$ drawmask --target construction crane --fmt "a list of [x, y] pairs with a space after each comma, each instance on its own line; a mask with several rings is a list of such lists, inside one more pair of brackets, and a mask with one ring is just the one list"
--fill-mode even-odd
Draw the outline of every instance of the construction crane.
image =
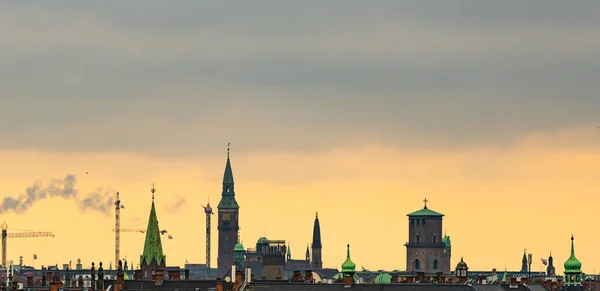
[[115, 262], [117, 265], [120, 259], [120, 209], [125, 207], [121, 203], [119, 197], [119, 192], [117, 192], [116, 195], [116, 200], [114, 204], [115, 206]]
[[7, 222], [3, 222], [1, 226], [2, 234], [2, 266], [8, 269], [7, 262], [7, 238], [21, 238], [44, 237], [54, 237], [55, 235], [51, 232], [36, 232], [32, 231], [15, 233], [8, 233], [7, 231], [8, 227], [6, 223]]
[[[146, 230], [142, 229], [139, 229], [128, 228], [120, 230], [122, 232], [133, 232], [146, 233]], [[161, 230], [160, 233], [162, 235], [166, 234], [167, 232], [167, 230]], [[116, 231], [116, 229], [113, 229], [113, 231]]]
[[208, 279], [208, 274], [210, 267], [211, 260], [210, 256], [211, 252], [211, 215], [214, 215], [212, 208], [211, 208], [209, 200], [206, 206], [202, 205], [204, 209], [206, 216], [206, 268], [207, 272], [206, 276]]

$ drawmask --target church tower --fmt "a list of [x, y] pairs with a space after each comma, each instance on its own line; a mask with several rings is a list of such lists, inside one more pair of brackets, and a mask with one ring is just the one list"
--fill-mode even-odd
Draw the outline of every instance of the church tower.
[[521, 272], [524, 273], [528, 272], [528, 262], [526, 250], [525, 249], [522, 260], [522, 265]]
[[322, 247], [321, 238], [320, 225], [318, 217], [318, 213], [316, 213], [316, 217], [314, 223], [313, 232], [312, 253], [312, 259], [311, 266], [315, 269], [322, 269]]
[[423, 209], [407, 214], [409, 222], [409, 238], [407, 243], [405, 244], [407, 253], [406, 256], [407, 260], [406, 271], [413, 272], [438, 273], [448, 274], [451, 272], [450, 261], [450, 256], [447, 254], [448, 248], [442, 237], [442, 221], [444, 214], [428, 209], [427, 204], [428, 200], [424, 199], [425, 204]]
[[239, 206], [235, 198], [234, 181], [230, 159], [229, 150], [229, 146], [228, 144], [226, 165], [222, 184], [222, 197], [217, 207], [218, 209], [218, 270], [217, 277], [221, 277], [230, 270], [234, 260], [234, 249], [237, 243], [239, 227]]
[[565, 286], [563, 286], [562, 290], [567, 291], [578, 291], [583, 290], [582, 285], [582, 274], [581, 269], [582, 265], [580, 261], [575, 257], [574, 250], [574, 238], [572, 235], [571, 240], [571, 253], [569, 258], [564, 264], [564, 276]]
[[142, 278], [145, 280], [151, 280], [152, 278], [153, 272], [160, 271], [165, 271], [166, 265], [166, 257], [163, 253], [159, 227], [155, 208], [154, 197], [156, 190], [153, 185], [151, 190], [152, 196], [152, 201], [150, 214], [148, 222], [143, 252], [140, 259], [140, 268], [142, 272]]

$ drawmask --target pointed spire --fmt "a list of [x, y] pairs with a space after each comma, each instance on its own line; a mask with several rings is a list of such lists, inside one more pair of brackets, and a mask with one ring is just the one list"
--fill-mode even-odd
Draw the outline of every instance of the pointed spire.
[[219, 203], [217, 207], [219, 209], [239, 209], [239, 205], [238, 205], [236, 200], [235, 200], [234, 181], [230, 158], [230, 148], [229, 150], [230, 143], [228, 143], [227, 150], [227, 158], [226, 165], [223, 178], [222, 195], [221, 201]]
[[148, 266], [154, 259], [159, 266], [166, 259], [163, 253], [159, 227], [155, 207], [154, 198], [154, 194], [156, 191], [154, 184], [154, 182], [151, 190], [152, 194], [152, 201], [150, 214], [148, 222], [144, 247], [143, 254], [140, 260], [140, 264], [141, 266], [145, 260]]
[[346, 260], [342, 265], [342, 273], [352, 273], [352, 275], [355, 271], [356, 266], [352, 261], [350, 257], [350, 248], [348, 243], [347, 248], [347, 255]]
[[313, 236], [312, 247], [313, 249], [318, 248], [322, 248], [321, 237], [320, 227], [320, 223], [318, 217], [318, 213], [317, 211], [316, 215], [313, 228]]
[[223, 180], [223, 184], [233, 184], [234, 182], [232, 170], [230, 160], [230, 143], [228, 143], [227, 152], [227, 159], [225, 171]]

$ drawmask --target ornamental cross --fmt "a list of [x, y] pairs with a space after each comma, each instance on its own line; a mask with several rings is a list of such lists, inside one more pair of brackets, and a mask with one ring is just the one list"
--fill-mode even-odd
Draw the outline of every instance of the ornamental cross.
[[425, 208], [427, 208], [427, 204], [428, 200], [426, 198], [422, 201], [425, 203]]

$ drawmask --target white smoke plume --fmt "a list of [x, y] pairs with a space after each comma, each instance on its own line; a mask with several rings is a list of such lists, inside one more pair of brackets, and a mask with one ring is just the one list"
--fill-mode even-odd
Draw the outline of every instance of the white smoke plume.
[[76, 188], [77, 179], [75, 175], [70, 174], [63, 179], [54, 179], [46, 183], [40, 180], [35, 182], [16, 198], [10, 197], [5, 197], [0, 204], [0, 214], [7, 212], [24, 213], [38, 201], [48, 198], [57, 197], [61, 197], [67, 199], [73, 199], [82, 211], [91, 210], [97, 211], [109, 216], [111, 213], [116, 190], [109, 188], [104, 188], [100, 187], [83, 197], [79, 197], [79, 192]]

